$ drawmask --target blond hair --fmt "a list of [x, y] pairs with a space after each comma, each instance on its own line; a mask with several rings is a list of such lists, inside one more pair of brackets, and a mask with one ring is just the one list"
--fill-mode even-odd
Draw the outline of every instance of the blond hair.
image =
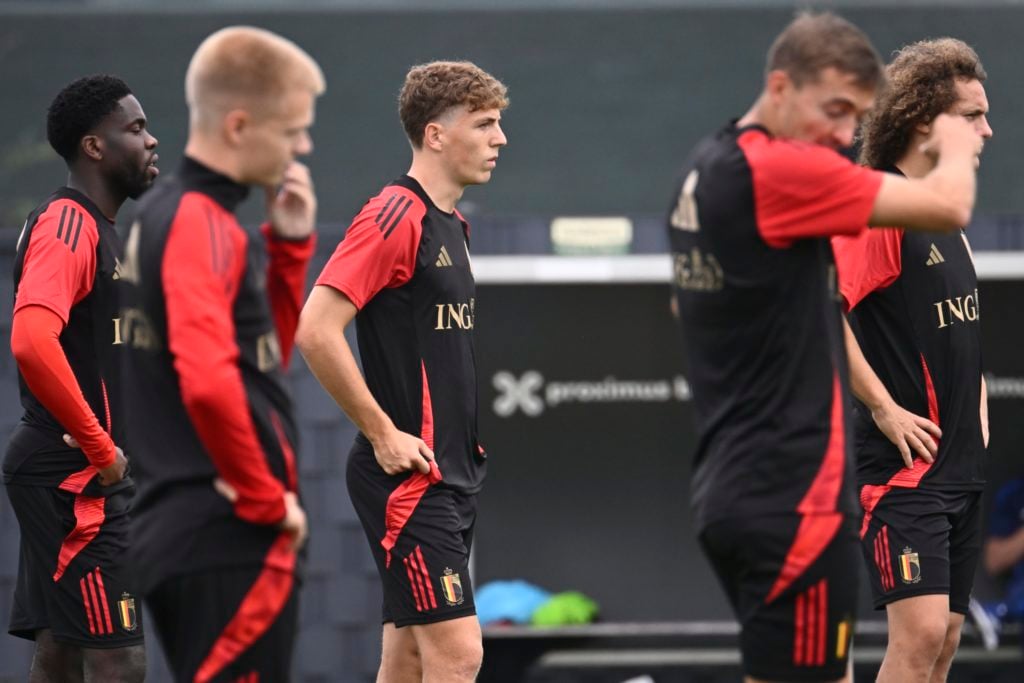
[[406, 77], [399, 99], [399, 115], [406, 133], [413, 146], [418, 149], [422, 147], [426, 124], [436, 120], [453, 107], [466, 105], [470, 112], [487, 109], [503, 109], [508, 106], [507, 87], [484, 70], [469, 61], [436, 61], [412, 67]]
[[257, 116], [271, 111], [287, 92], [300, 88], [319, 96], [325, 89], [325, 79], [317, 62], [295, 43], [267, 30], [248, 26], [232, 26], [217, 31], [206, 38], [193, 55], [186, 74], [186, 100], [190, 110], [193, 124], [209, 123], [234, 108], [245, 108]]

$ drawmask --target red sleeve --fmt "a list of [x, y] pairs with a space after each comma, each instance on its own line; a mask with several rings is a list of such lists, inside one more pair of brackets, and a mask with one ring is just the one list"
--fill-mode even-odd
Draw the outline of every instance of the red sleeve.
[[269, 258], [267, 277], [267, 288], [281, 353], [281, 362], [283, 367], [287, 369], [294, 343], [294, 337], [303, 302], [303, 297], [309, 262], [315, 250], [316, 240], [314, 234], [303, 240], [284, 240], [274, 236], [269, 225], [264, 225], [261, 229], [265, 239]]
[[168, 344], [179, 380], [183, 403], [200, 439], [221, 477], [239, 493], [234, 512], [242, 519], [255, 524], [273, 524], [284, 518], [284, 486], [271, 473], [256, 433], [238, 363], [239, 356], [232, 309], [246, 265], [246, 235], [231, 216], [224, 216], [221, 208], [202, 195], [189, 192], [183, 197], [168, 236], [161, 269], [167, 312]]
[[752, 130], [741, 135], [738, 141], [751, 169], [757, 226], [763, 240], [772, 247], [788, 247], [794, 240], [825, 237], [838, 234], [855, 234], [866, 228], [883, 178], [881, 172], [856, 165], [832, 150], [822, 146], [768, 137], [762, 131]]
[[66, 325], [71, 307], [88, 294], [94, 281], [96, 266], [96, 247], [99, 239], [97, 227], [91, 215], [75, 202], [65, 199], [51, 203], [32, 229], [24, 260], [13, 312], [30, 305], [42, 306], [54, 312]]
[[901, 272], [901, 246], [904, 229], [898, 228], [868, 229], [855, 237], [837, 236], [832, 238], [832, 245], [835, 257], [840, 292], [844, 298], [846, 310], [851, 311], [867, 296], [874, 291], [887, 287], [898, 278]]
[[383, 288], [398, 287], [410, 280], [415, 270], [417, 253], [422, 232], [422, 219], [425, 214], [425, 206], [413, 192], [404, 188], [391, 186], [369, 202], [356, 217], [317, 280], [315, 285], [327, 285], [340, 291], [348, 297], [358, 309], [362, 309]]
[[33, 394], [79, 444], [82, 451], [93, 466], [102, 469], [114, 463], [116, 455], [114, 442], [102, 427], [83, 395], [59, 341], [65, 322], [49, 308], [38, 305], [28, 305], [20, 308], [14, 315], [12, 325], [11, 348], [23, 378]]

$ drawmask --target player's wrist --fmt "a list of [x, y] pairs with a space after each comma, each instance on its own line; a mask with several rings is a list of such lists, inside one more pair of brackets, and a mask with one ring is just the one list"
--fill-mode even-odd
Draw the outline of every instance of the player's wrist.
[[233, 505], [236, 516], [244, 521], [259, 525], [278, 526], [285, 521], [287, 514], [287, 508], [283, 488], [281, 494], [265, 499], [253, 499], [240, 495]]
[[315, 239], [316, 233], [315, 226], [310, 226], [308, 232], [303, 231], [299, 231], [294, 234], [290, 234], [275, 224], [272, 220], [268, 219], [261, 227], [263, 234], [271, 241], [289, 243], [299, 245], [304, 245]]
[[397, 430], [395, 426], [388, 416], [382, 413], [366, 423], [362, 431], [375, 450], [382, 444], [390, 441], [392, 436]]
[[101, 470], [105, 469], [111, 466], [116, 462], [117, 452], [115, 444], [108, 438], [99, 451], [95, 452], [84, 452], [91, 465]]

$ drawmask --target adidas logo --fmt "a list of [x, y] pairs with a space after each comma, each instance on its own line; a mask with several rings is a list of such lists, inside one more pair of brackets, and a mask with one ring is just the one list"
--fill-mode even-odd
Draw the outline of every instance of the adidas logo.
[[945, 260], [941, 254], [933, 242], [931, 245], [929, 258], [927, 259], [926, 264], [928, 266], [932, 266], [941, 263]]
[[437, 259], [435, 263], [436, 267], [449, 267], [453, 265], [453, 263], [444, 245], [442, 245]]

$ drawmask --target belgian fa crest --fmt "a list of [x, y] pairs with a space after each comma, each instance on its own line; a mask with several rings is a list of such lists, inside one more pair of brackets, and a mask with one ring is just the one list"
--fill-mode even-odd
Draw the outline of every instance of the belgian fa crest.
[[454, 606], [461, 605], [464, 600], [464, 595], [459, 574], [454, 572], [449, 568], [445, 568], [444, 573], [440, 578], [442, 592], [448, 606]]
[[122, 628], [127, 631], [132, 632], [136, 631], [138, 627], [137, 615], [135, 599], [126, 592], [124, 592], [117, 604], [119, 617]]
[[908, 547], [905, 547], [902, 554], [899, 557], [899, 569], [901, 578], [904, 583], [909, 584], [920, 582], [921, 577], [921, 569], [919, 559], [919, 554]]

